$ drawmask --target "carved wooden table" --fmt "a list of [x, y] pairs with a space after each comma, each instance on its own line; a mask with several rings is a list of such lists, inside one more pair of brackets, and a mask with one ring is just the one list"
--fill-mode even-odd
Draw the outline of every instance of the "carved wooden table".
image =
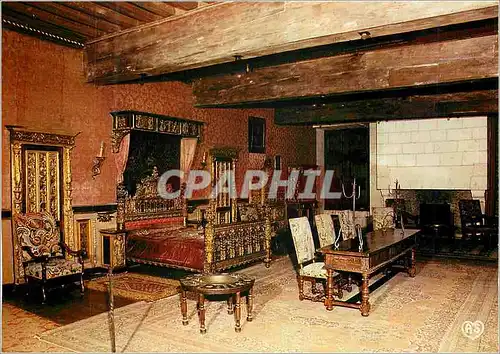
[[180, 280], [181, 288], [181, 305], [182, 321], [183, 325], [188, 325], [186, 295], [187, 291], [191, 291], [197, 294], [197, 303], [201, 334], [206, 333], [205, 320], [205, 310], [204, 306], [205, 296], [210, 295], [229, 295], [227, 302], [229, 315], [235, 313], [235, 331], [240, 333], [241, 329], [240, 318], [241, 320], [241, 311], [240, 304], [242, 293], [247, 293], [246, 299], [247, 301], [247, 321], [252, 321], [252, 312], [253, 302], [252, 295], [255, 279], [242, 274], [196, 274], [188, 276]]
[[[369, 277], [386, 266], [405, 256], [408, 257], [409, 263], [407, 270], [410, 277], [415, 277], [415, 258], [416, 238], [420, 230], [415, 230], [387, 229], [370, 232], [364, 238], [364, 243], [362, 252], [358, 251], [359, 242], [357, 238], [342, 241], [336, 250], [333, 245], [325, 246], [319, 250], [325, 255], [325, 267], [327, 271], [327, 292], [324, 304], [329, 311], [333, 309], [333, 306], [341, 306], [354, 308], [358, 308], [361, 312], [362, 316], [368, 316], [370, 311], [369, 296]], [[340, 271], [352, 273], [357, 273], [362, 275], [361, 291], [361, 303], [350, 303], [333, 299], [333, 279], [334, 271]]]

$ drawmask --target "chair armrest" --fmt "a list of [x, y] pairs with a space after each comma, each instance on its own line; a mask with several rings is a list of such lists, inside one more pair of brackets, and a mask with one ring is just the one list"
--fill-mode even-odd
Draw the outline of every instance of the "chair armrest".
[[78, 257], [79, 261], [79, 262], [83, 264], [83, 257], [87, 256], [86, 255], [86, 251], [83, 249], [81, 249], [77, 251], [73, 250], [67, 245], [63, 242], [60, 242], [61, 247], [70, 255]]
[[498, 225], [498, 217], [492, 216], [486, 214], [482, 214], [483, 219], [484, 221], [484, 225], [487, 226], [494, 226]]
[[22, 246], [22, 250], [27, 252], [30, 256], [31, 257], [33, 262], [47, 262], [49, 258], [49, 256], [48, 255], [44, 255], [38, 256], [34, 254], [30, 246]]

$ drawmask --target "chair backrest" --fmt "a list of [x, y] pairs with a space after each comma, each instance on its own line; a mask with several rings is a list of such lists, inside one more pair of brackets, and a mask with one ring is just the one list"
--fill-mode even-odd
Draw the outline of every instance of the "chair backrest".
[[373, 230], [375, 230], [395, 228], [395, 215], [393, 207], [373, 207], [372, 210], [373, 226]]
[[357, 237], [356, 228], [355, 223], [354, 212], [350, 210], [342, 210], [338, 211], [338, 215], [340, 226], [340, 230], [343, 240], [351, 239]]
[[[34, 213], [20, 214], [14, 214], [14, 222], [15, 232], [19, 246], [30, 246], [32, 253], [36, 256], [40, 256], [44, 255], [53, 256], [62, 256], [63, 254], [59, 243], [61, 239], [60, 231], [53, 216], [46, 211]], [[22, 251], [22, 261], [28, 261], [32, 259], [28, 252]]]
[[459, 208], [462, 226], [469, 226], [475, 224], [482, 223], [482, 214], [481, 210], [480, 201], [476, 199], [472, 199], [468, 200], [467, 199], [463, 199], [459, 201]]
[[334, 243], [336, 235], [332, 218], [331, 214], [316, 214], [315, 217], [316, 229], [317, 229], [320, 247], [323, 247]]
[[295, 218], [290, 218], [289, 221], [290, 228], [293, 240], [297, 258], [299, 265], [308, 261], [314, 259], [315, 251], [314, 243], [311, 228], [307, 217], [303, 217]]

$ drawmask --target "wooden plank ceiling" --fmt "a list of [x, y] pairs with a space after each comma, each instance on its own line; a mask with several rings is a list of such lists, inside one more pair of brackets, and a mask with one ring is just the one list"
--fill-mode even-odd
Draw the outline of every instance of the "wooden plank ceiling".
[[26, 2], [2, 1], [2, 22], [3, 26], [54, 41], [65, 45], [83, 48], [86, 42], [104, 36], [149, 23], [181, 15], [206, 5], [206, 3], [192, 2], [120, 2], [116, 1], [102, 2]]
[[442, 1], [362, 2], [297, 2], [293, 1], [279, 2], [2, 2], [2, 21], [4, 26], [84, 50], [85, 74], [88, 82], [100, 84], [170, 80], [192, 81], [196, 107], [275, 107], [277, 124], [304, 124], [443, 116], [480, 114], [498, 111], [498, 1], [472, 1]]

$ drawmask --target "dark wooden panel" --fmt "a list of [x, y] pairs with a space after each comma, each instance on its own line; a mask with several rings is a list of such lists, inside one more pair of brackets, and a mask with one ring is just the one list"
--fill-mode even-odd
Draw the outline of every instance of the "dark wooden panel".
[[387, 11], [386, 5], [375, 2], [366, 2], [362, 8], [355, 2], [239, 2], [235, 3], [223, 3], [207, 6], [192, 14], [156, 24], [152, 26], [138, 27], [132, 31], [102, 38], [89, 43], [86, 48], [86, 70], [87, 80], [103, 83], [117, 82], [139, 78], [141, 74], [156, 75], [203, 67], [233, 61], [235, 55], [241, 55], [246, 59], [282, 52], [359, 39], [359, 31], [369, 28], [372, 38], [386, 35], [498, 17], [497, 7], [470, 3], [448, 2], [438, 6], [429, 6], [414, 2], [398, 2], [398, 11]]
[[133, 2], [133, 4], [137, 6], [153, 13], [159, 16], [164, 17], [169, 17], [175, 14], [175, 8], [168, 4], [169, 3], [161, 2]]
[[87, 38], [93, 38], [104, 34], [104, 32], [95, 27], [88, 26], [84, 24], [71, 20], [41, 9], [25, 4], [17, 2], [9, 2], [7, 3], [3, 3], [2, 6], [17, 12], [22, 13], [45, 22], [59, 26], [69, 30]]
[[119, 25], [123, 29], [139, 25], [141, 22], [134, 18], [129, 17], [118, 12], [108, 8], [99, 4], [101, 3], [87, 2], [64, 2], [64, 5], [84, 12], [88, 14], [115, 24]]
[[72, 208], [74, 213], [77, 214], [91, 213], [98, 212], [113, 212], [117, 210], [117, 204], [115, 203], [113, 204], [93, 205], [89, 205], [73, 206]]
[[31, 6], [41, 9], [67, 19], [81, 23], [87, 26], [99, 29], [99, 30], [107, 33], [121, 30], [120, 26], [114, 24], [102, 19], [90, 15], [85, 12], [73, 9], [73, 8], [64, 5], [64, 3], [50, 2], [26, 2]]
[[162, 18], [162, 16], [157, 15], [133, 4], [133, 3], [124, 2], [120, 2], [100, 2], [101, 5], [107, 7], [125, 15], [129, 17], [134, 18], [142, 22], [149, 22], [158, 20]]
[[405, 45], [389, 48], [341, 55], [257, 69], [246, 74], [217, 76], [197, 79], [193, 84], [193, 91], [195, 98], [195, 105], [205, 107], [231, 105], [239, 103], [260, 102], [301, 98], [306, 97], [379, 90], [435, 84], [475, 80], [492, 77], [498, 77], [498, 35], [413, 45]]
[[465, 92], [446, 93], [425, 95], [415, 95], [404, 97], [390, 97], [374, 99], [367, 99], [324, 104], [317, 104], [299, 107], [279, 108], [275, 109], [275, 123], [284, 125], [297, 124], [315, 124], [349, 122], [363, 122], [381, 120], [418, 118], [433, 118], [447, 116], [468, 116], [498, 111], [498, 93], [496, 89]]
[[192, 10], [197, 8], [198, 6], [198, 2], [192, 2], [184, 1], [180, 2], [178, 1], [176, 2], [165, 2], [165, 4], [168, 4], [174, 7], [184, 10]]

